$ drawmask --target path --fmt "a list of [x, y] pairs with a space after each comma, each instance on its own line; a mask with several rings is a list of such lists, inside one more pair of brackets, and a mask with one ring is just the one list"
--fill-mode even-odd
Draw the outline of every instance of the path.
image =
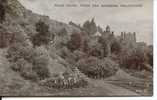
[[[106, 94], [108, 96], [138, 96], [140, 95], [134, 92], [119, 86], [114, 85], [109, 83], [105, 80], [100, 80], [90, 79], [86, 77], [87, 81], [88, 79], [89, 84], [90, 84], [94, 87], [99, 89], [94, 91], [104, 91], [105, 94], [104, 95]], [[120, 70], [116, 73], [121, 75], [118, 76], [120, 76], [124, 74], [124, 73], [127, 74], [121, 70]]]
[[140, 96], [138, 94], [127, 89], [114, 85], [108, 83], [103, 80], [95, 80], [91, 79], [90, 83], [93, 84], [94, 87], [102, 87], [100, 88], [105, 89], [103, 90], [107, 92], [108, 96]]

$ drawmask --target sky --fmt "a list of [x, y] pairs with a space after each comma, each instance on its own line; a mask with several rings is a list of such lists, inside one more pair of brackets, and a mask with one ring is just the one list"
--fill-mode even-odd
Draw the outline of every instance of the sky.
[[[137, 34], [137, 40], [142, 42], [143, 41], [149, 44], [153, 44], [153, 0], [19, 0], [22, 4], [22, 5], [36, 13], [49, 16], [52, 19], [67, 23], [70, 21], [72, 21], [78, 24], [82, 24], [87, 20], [94, 18], [95, 18], [95, 22], [104, 29], [108, 25], [110, 26], [112, 31], [114, 31], [116, 35], [117, 35], [121, 34], [119, 33], [124, 31], [127, 32], [136, 32]], [[53, 6], [56, 4], [78, 4], [76, 5], [84, 4], [88, 4], [93, 5], [91, 4], [108, 5], [143, 5], [140, 7], [91, 7], [79, 7], [81, 6], [75, 7], [59, 7]]]

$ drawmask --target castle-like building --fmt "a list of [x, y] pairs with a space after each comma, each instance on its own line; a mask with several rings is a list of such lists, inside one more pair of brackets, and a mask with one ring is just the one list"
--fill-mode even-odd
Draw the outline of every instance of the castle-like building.
[[127, 47], [125, 48], [130, 47], [136, 47], [137, 43], [136, 38], [136, 33], [134, 32], [130, 33], [132, 32], [120, 32], [122, 33], [118, 36], [115, 35], [114, 31], [112, 31], [109, 25], [107, 25], [105, 30], [102, 34], [101, 32], [101, 35], [96, 35], [100, 37], [102, 37], [105, 41], [106, 39], [107, 44], [106, 47], [108, 50], [106, 51], [110, 52], [107, 54], [110, 54], [111, 48], [112, 41], [113, 42], [114, 42], [116, 38], [122, 45], [123, 46]]
[[[118, 36], [117, 37], [117, 38], [122, 44], [133, 45], [137, 43], [136, 34], [136, 32], [130, 33], [132, 32], [120, 32], [122, 33]], [[108, 24], [106, 27], [106, 31], [105, 29], [104, 34], [101, 35], [107, 35], [114, 36], [114, 32], [110, 30], [112, 29], [110, 27]]]
[[129, 42], [134, 43], [136, 43], [136, 33], [134, 32], [135, 33], [128, 32], [130, 33], [122, 32], [121, 31], [121, 36], [120, 37], [121, 41]]
[[114, 35], [114, 34], [113, 30], [112, 32], [110, 26], [108, 24], [106, 27], [106, 31], [105, 29], [104, 34], [109, 34], [107, 35], [111, 34], [109, 35]]

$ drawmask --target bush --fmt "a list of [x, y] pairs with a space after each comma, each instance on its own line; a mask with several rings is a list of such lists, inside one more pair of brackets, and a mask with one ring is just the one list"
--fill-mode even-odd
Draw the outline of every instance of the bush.
[[46, 51], [45, 53], [42, 49], [41, 51], [42, 48], [37, 48], [41, 50], [37, 50], [29, 46], [25, 46], [19, 43], [17, 43], [13, 45], [8, 49], [7, 53], [8, 51], [8, 53], [7, 57], [11, 64], [11, 68], [15, 71], [20, 73], [24, 78], [32, 80], [36, 80], [38, 76], [39, 79], [43, 79], [49, 77], [49, 71], [47, 67], [49, 62], [48, 63], [49, 59], [47, 56]]
[[24, 68], [25, 66], [28, 62], [25, 60], [21, 58], [22, 59], [19, 59], [11, 65], [11, 67], [13, 70], [17, 72], [21, 72]]
[[89, 77], [94, 78], [103, 78], [108, 77], [114, 74], [115, 74], [118, 69], [118, 64], [117, 64], [113, 61], [107, 58], [105, 59], [100, 60], [100, 59], [93, 57], [88, 57], [90, 58], [86, 58], [79, 60], [81, 61], [78, 61], [77, 65], [80, 70], [81, 71]]
[[34, 81], [38, 80], [38, 77], [36, 72], [34, 71], [33, 70], [33, 65], [29, 63], [28, 63], [24, 66], [23, 67], [23, 68], [20, 72], [21, 76], [25, 78], [26, 79]]
[[34, 60], [33, 66], [33, 70], [37, 73], [38, 76], [41, 80], [49, 77], [50, 75], [48, 68], [49, 60], [47, 56], [43, 55], [42, 56], [36, 57]]
[[36, 73], [31, 69], [33, 68], [32, 64], [23, 59], [18, 59], [16, 62], [12, 63], [11, 68], [15, 71], [20, 73], [20, 75], [26, 79], [33, 80], [33, 81], [37, 80], [37, 76]]
[[99, 58], [103, 58], [104, 56], [103, 55], [104, 51], [102, 45], [100, 43], [96, 43], [94, 46], [90, 47], [91, 49], [89, 51], [89, 55], [92, 56]]
[[72, 53], [75, 55], [76, 61], [77, 61], [87, 56], [87, 54], [81, 51], [77, 50]]
[[82, 78], [75, 77], [74, 75], [68, 73], [64, 73], [61, 75], [54, 75], [56, 76], [50, 79], [48, 79], [42, 82], [41, 84], [44, 86], [46, 86], [50, 88], [63, 89], [70, 89], [75, 88], [84, 87], [88, 85], [88, 82]]
[[15, 62], [19, 59], [22, 58], [29, 61], [30, 60], [32, 60], [35, 55], [34, 54], [34, 49], [33, 48], [29, 46], [25, 46], [20, 43], [15, 43], [9, 47], [7, 53], [7, 58], [8, 58], [10, 62]]

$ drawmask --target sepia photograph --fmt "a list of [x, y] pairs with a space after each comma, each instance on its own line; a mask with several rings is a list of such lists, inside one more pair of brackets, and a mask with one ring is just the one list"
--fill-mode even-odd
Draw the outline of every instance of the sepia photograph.
[[153, 74], [154, 70], [153, 63], [153, 0], [0, 0], [0, 96], [5, 97], [152, 97], [154, 93], [153, 92], [154, 87], [153, 82]]

